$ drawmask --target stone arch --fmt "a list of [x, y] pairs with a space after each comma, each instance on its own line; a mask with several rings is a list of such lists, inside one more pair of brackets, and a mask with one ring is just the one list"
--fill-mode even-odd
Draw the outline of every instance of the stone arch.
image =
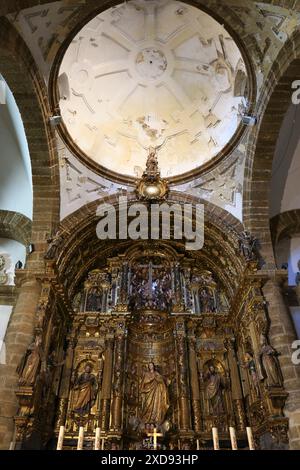
[[300, 258], [299, 251], [300, 216], [300, 209], [296, 209], [283, 212], [275, 216], [270, 220], [270, 224], [274, 253], [279, 268], [284, 265], [288, 273], [288, 284], [291, 286], [295, 285], [296, 281], [296, 275], [299, 270], [298, 266]]
[[52, 225], [57, 223], [59, 215], [59, 186], [58, 159], [55, 146], [55, 137], [48, 120], [50, 113], [47, 100], [47, 91], [33, 59], [27, 47], [22, 39], [6, 19], [1, 19], [0, 28], [0, 72], [10, 88], [13, 94], [21, 115], [28, 144], [31, 161], [33, 188], [33, 212], [32, 241], [35, 245], [35, 251], [42, 251], [45, 245], [41, 243], [42, 237], [36, 235], [42, 231], [45, 235], [52, 230]]
[[283, 212], [275, 216], [270, 220], [270, 224], [272, 236], [272, 238], [274, 245], [282, 239], [284, 238], [300, 232], [300, 209], [296, 209], [284, 212]]
[[26, 246], [30, 243], [31, 235], [31, 220], [25, 216], [19, 213], [11, 211], [4, 210], [0, 210], [0, 238], [6, 238], [13, 239], [21, 243]]
[[245, 226], [254, 234], [259, 233], [262, 254], [267, 264], [274, 267], [274, 257], [272, 247], [269, 224], [269, 198], [272, 170], [272, 164], [278, 135], [286, 112], [291, 102], [292, 92], [292, 84], [300, 75], [300, 35], [297, 31], [285, 44], [281, 50], [270, 72], [258, 103], [256, 113], [260, 118], [260, 123], [254, 131], [249, 142], [245, 173], [243, 210]]

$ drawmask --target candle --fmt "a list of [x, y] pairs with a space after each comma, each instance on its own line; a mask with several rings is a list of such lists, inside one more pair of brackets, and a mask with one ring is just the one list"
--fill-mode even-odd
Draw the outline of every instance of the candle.
[[238, 450], [236, 436], [235, 428], [233, 427], [229, 427], [230, 437], [231, 442], [232, 450]]
[[80, 426], [79, 431], [78, 441], [77, 446], [77, 450], [81, 450], [83, 449], [84, 433], [84, 427], [82, 426]]
[[103, 437], [102, 442], [102, 446], [101, 447], [103, 451], [105, 447], [105, 442]]
[[255, 450], [255, 446], [253, 436], [251, 427], [246, 427], [247, 436], [249, 445], [249, 450]]
[[197, 446], [197, 450], [200, 450], [200, 446], [199, 439], [197, 439], [196, 442]]
[[60, 426], [58, 438], [57, 443], [57, 450], [62, 450], [63, 446], [63, 444], [65, 428], [64, 426]]
[[212, 432], [213, 440], [214, 450], [219, 450], [219, 444], [218, 429], [215, 427], [212, 428]]
[[100, 436], [101, 432], [99, 427], [96, 428], [95, 441], [95, 448], [93, 449], [98, 450], [102, 449], [101, 448], [101, 441]]

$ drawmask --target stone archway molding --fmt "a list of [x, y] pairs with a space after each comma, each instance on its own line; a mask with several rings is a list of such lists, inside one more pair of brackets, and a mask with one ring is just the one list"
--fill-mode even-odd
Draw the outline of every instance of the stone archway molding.
[[26, 246], [30, 243], [31, 235], [31, 227], [32, 223], [30, 219], [24, 215], [17, 212], [4, 210], [0, 210], [0, 238], [6, 238], [10, 239], [15, 240]]

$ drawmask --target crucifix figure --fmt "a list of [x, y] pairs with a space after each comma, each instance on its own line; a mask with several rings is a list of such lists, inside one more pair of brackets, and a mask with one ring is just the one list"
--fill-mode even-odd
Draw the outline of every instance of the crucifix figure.
[[147, 437], [152, 437], [153, 439], [153, 446], [154, 450], [157, 450], [157, 439], [158, 437], [162, 437], [164, 435], [161, 433], [157, 432], [157, 428], [155, 427], [154, 426], [153, 432], [149, 432], [147, 433]]
[[162, 264], [158, 265], [155, 265], [151, 260], [148, 264], [144, 265], [139, 265], [139, 268], [144, 268], [148, 269], [148, 288], [147, 286], [148, 291], [148, 295], [151, 299], [152, 298], [155, 288], [153, 284], [153, 269], [163, 268], [163, 266]]
[[136, 308], [159, 308], [163, 309], [167, 308], [169, 301], [172, 297], [171, 292], [171, 275], [163, 264], [155, 264], [155, 260], [147, 259], [147, 264], [138, 264], [133, 267], [133, 274], [131, 278], [131, 287], [130, 291], [131, 301], [131, 305]]

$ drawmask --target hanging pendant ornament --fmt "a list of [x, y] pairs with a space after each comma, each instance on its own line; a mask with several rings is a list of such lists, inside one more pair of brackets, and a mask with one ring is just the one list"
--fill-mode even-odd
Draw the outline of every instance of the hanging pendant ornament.
[[158, 165], [156, 149], [150, 147], [148, 158], [147, 156], [146, 168], [141, 178], [137, 181], [136, 185], [136, 189], [137, 197], [142, 200], [153, 201], [164, 200], [167, 196], [169, 190], [167, 181], [160, 176], [160, 171]]

